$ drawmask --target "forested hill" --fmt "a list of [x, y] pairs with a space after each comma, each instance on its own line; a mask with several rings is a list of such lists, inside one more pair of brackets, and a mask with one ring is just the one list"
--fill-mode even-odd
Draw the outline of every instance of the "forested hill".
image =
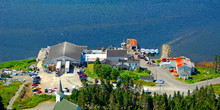
[[183, 94], [179, 92], [175, 92], [173, 96], [169, 96], [166, 94], [161, 95], [154, 93], [151, 95], [147, 93], [141, 93], [141, 96], [139, 92], [141, 86], [136, 85], [136, 87], [132, 89], [133, 85], [133, 81], [131, 79], [127, 78], [122, 82], [117, 84], [117, 89], [114, 91], [111, 85], [108, 80], [105, 84], [103, 82], [101, 86], [95, 85], [89, 88], [86, 86], [88, 86], [84, 81], [84, 87], [79, 90], [75, 91], [70, 97], [67, 97], [67, 99], [74, 103], [79, 104], [82, 109], [96, 109], [98, 110], [103, 109], [120, 110], [118, 109], [131, 110], [166, 110], [174, 110], [172, 109], [179, 110], [219, 110], [220, 108], [220, 97], [216, 98], [216, 95], [213, 90], [212, 86], [208, 87], [201, 87], [200, 89], [196, 88], [192, 93], [188, 92], [188, 94]]

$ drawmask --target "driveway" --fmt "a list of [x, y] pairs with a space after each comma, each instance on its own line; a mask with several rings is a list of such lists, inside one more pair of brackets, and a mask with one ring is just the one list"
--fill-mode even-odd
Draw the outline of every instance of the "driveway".
[[[153, 77], [155, 78], [164, 80], [164, 84], [158, 84], [158, 85], [153, 87], [149, 87], [149, 91], [152, 92], [156, 92], [160, 94], [164, 93], [171, 94], [173, 94], [175, 90], [176, 91], [184, 92], [184, 94], [188, 94], [187, 93], [189, 89], [192, 92], [198, 85], [198, 88], [202, 87], [207, 85], [207, 81], [203, 81], [196, 83], [192, 84], [188, 84], [184, 82], [176, 80], [176, 77], [169, 72], [169, 70], [159, 66], [153, 65], [147, 65], [145, 61], [143, 60], [141, 60], [141, 67], [146, 68], [147, 68], [153, 73]], [[220, 78], [216, 78], [214, 79], [208, 80], [208, 85], [213, 84], [219, 84], [220, 82]]]

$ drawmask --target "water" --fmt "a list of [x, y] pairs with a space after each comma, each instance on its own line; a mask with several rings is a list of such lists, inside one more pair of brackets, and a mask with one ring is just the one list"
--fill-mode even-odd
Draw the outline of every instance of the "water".
[[215, 54], [220, 55], [220, 47], [219, 43], [220, 39], [220, 0], [181, 0], [177, 2], [169, 0], [98, 0], [6, 0], [0, 0], [0, 62], [36, 57], [40, 48], [66, 41], [74, 43], [78, 45], [87, 45], [90, 49], [99, 48], [103, 46], [107, 47], [108, 45], [119, 46], [123, 39], [134, 38], [138, 40], [140, 47], [147, 48], [161, 48], [162, 43], [170, 43], [172, 50], [172, 56], [177, 56], [184, 55], [196, 62], [213, 60]]

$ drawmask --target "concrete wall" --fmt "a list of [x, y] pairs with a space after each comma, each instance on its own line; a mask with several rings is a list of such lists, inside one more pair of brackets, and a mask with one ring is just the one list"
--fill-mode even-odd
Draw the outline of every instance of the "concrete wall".
[[108, 57], [107, 56], [106, 54], [86, 54], [82, 57], [84, 57], [85, 61], [95, 61], [98, 57], [100, 60], [100, 61], [104, 60]]
[[65, 56], [61, 56], [63, 57], [60, 57], [50, 60], [45, 63], [49, 64], [53, 64], [52, 63], [56, 64], [58, 60], [59, 61], [62, 61], [62, 66], [66, 65], [65, 64], [65, 61], [70, 61], [71, 63], [76, 62], [78, 64], [80, 64], [80, 61], [73, 59]]
[[182, 67], [178, 67], [177, 70], [178, 75], [180, 71], [184, 69], [188, 71], [190, 76], [192, 73], [191, 68], [187, 66], [180, 66]]

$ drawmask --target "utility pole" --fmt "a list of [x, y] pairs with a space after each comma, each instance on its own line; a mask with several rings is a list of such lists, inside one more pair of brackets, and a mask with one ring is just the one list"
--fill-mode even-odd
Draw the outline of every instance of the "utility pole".
[[209, 72], [207, 72], [207, 87], [208, 85], [208, 78]]
[[157, 79], [157, 68], [156, 70], [156, 81]]

